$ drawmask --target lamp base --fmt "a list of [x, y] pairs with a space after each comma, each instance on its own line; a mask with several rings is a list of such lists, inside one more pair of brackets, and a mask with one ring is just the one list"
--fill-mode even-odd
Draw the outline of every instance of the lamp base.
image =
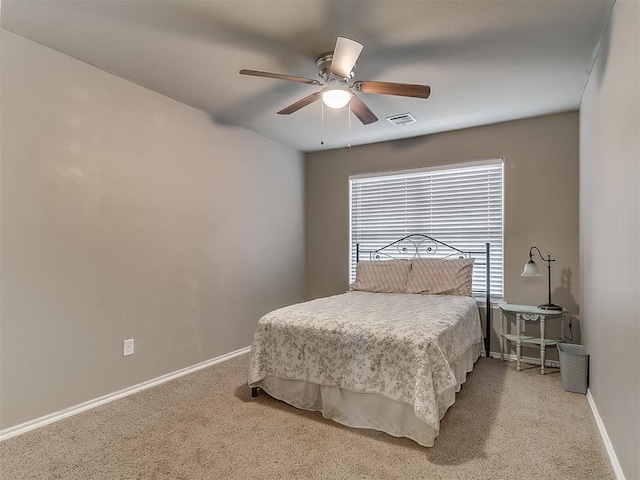
[[563, 307], [550, 303], [546, 304], [540, 305], [537, 307], [542, 310], [562, 311], [563, 309]]

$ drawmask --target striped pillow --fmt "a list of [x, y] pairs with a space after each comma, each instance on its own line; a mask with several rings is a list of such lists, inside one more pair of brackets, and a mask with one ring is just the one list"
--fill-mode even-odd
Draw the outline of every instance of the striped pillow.
[[416, 259], [412, 260], [412, 266], [409, 275], [407, 285], [407, 293], [422, 294], [433, 294], [454, 295], [471, 296], [472, 292], [472, 274], [474, 258], [454, 259], [444, 259], [430, 258], [428, 259]]
[[407, 293], [407, 282], [411, 265], [410, 260], [388, 260], [386, 261], [363, 261], [359, 262], [356, 268], [356, 280], [351, 286], [350, 290], [355, 291], [364, 291], [378, 293]]

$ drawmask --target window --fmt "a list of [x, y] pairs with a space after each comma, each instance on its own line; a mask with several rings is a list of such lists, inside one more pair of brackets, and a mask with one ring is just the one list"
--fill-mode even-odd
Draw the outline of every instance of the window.
[[[416, 170], [375, 175], [350, 177], [350, 281], [355, 280], [356, 244], [360, 244], [360, 250], [373, 250], [384, 246], [408, 234], [417, 233], [425, 234], [463, 250], [484, 250], [486, 241], [491, 243], [491, 292], [493, 297], [503, 297], [503, 160], [492, 161], [416, 171]], [[474, 266], [473, 291], [478, 292], [486, 291], [486, 265], [478, 260]]]

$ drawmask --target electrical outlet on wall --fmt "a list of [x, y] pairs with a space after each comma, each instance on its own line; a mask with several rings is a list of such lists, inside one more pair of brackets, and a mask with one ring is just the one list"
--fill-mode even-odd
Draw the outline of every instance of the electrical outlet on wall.
[[123, 356], [127, 356], [135, 354], [134, 353], [134, 339], [128, 339], [123, 341]]

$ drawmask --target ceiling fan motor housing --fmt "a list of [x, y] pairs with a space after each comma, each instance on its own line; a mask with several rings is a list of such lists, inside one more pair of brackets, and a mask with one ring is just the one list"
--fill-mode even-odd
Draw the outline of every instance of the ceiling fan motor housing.
[[[335, 76], [330, 73], [330, 70], [333, 58], [334, 52], [327, 52], [317, 57], [316, 64], [318, 71], [319, 76], [326, 82], [331, 78], [341, 78]], [[345, 80], [347, 81], [353, 78], [355, 74], [355, 64], [348, 76]]]

